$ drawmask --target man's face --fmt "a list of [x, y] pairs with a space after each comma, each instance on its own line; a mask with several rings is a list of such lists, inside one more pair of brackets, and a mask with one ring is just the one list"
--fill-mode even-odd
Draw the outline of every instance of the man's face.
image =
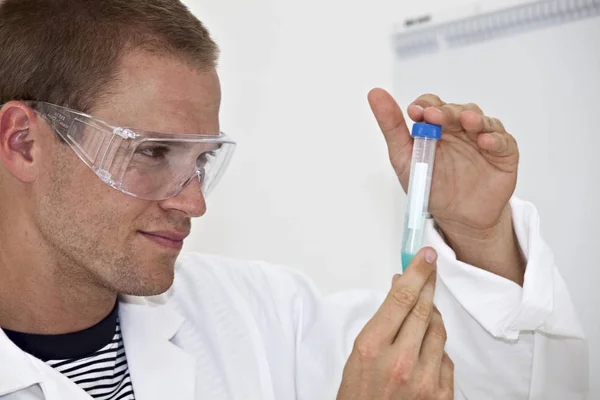
[[[37, 206], [36, 221], [45, 239], [57, 252], [57, 256], [65, 266], [62, 272], [72, 278], [85, 279], [121, 293], [140, 295], [151, 295], [164, 292], [173, 283], [174, 263], [183, 243], [176, 239], [189, 233], [192, 218], [205, 213], [205, 205], [198, 180], [193, 180], [178, 196], [162, 201], [147, 201], [128, 196], [106, 185], [87, 167], [67, 145], [58, 142], [53, 149], [52, 165]], [[116, 90], [89, 113], [114, 125], [159, 132], [217, 134], [219, 130], [220, 85], [216, 71], [201, 72], [185, 63], [174, 59], [143, 53], [127, 56], [122, 65]]]

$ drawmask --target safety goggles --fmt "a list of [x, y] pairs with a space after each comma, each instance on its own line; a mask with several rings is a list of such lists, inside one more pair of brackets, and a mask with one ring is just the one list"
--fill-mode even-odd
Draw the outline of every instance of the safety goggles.
[[174, 197], [195, 178], [199, 180], [203, 196], [207, 196], [222, 176], [231, 158], [236, 144], [223, 133], [216, 135], [194, 134], [175, 134], [144, 131], [131, 128], [115, 127], [95, 117], [67, 108], [44, 102], [25, 101], [24, 103], [45, 119], [56, 132], [103, 182], [125, 194], [142, 199], [159, 201]]

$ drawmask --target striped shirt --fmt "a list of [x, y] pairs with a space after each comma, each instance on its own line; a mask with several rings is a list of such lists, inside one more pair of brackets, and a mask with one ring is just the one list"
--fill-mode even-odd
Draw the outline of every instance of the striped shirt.
[[125, 351], [118, 320], [117, 319], [116, 331], [111, 342], [90, 356], [79, 359], [55, 360], [46, 360], [46, 363], [70, 379], [95, 399], [104, 400], [133, 400], [134, 396], [126, 358]]
[[101, 400], [134, 400], [134, 394], [127, 363], [125, 351], [118, 318], [118, 301], [111, 313], [104, 319], [97, 324], [85, 330], [72, 333], [56, 335], [43, 335], [4, 330], [5, 334], [18, 346], [24, 351], [37, 357], [70, 379], [93, 398]]

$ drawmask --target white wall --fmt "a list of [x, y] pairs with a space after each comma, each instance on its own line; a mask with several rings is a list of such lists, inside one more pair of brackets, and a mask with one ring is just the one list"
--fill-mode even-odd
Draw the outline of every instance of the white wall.
[[399, 263], [399, 237], [401, 233], [403, 202], [402, 192], [388, 162], [385, 143], [370, 112], [366, 98], [369, 89], [378, 85], [393, 91], [393, 57], [390, 41], [391, 25], [406, 16], [440, 7], [445, 1], [434, 0], [406, 3], [395, 0], [346, 1], [340, 0], [273, 1], [265, 0], [186, 0], [187, 4], [208, 27], [222, 50], [220, 73], [223, 87], [222, 129], [238, 141], [239, 146], [229, 171], [209, 201], [209, 213], [196, 223], [186, 248], [249, 258], [258, 258], [302, 268], [326, 292], [353, 287], [386, 288]]
[[[397, 0], [346, 1], [342, 0], [186, 0], [187, 4], [209, 28], [222, 49], [220, 72], [223, 88], [222, 129], [238, 141], [239, 146], [229, 171], [210, 199], [208, 214], [196, 222], [185, 249], [281, 263], [303, 269], [325, 293], [352, 287], [388, 289], [391, 276], [399, 267], [399, 253], [404, 203], [404, 196], [389, 165], [384, 141], [369, 110], [365, 95], [371, 87], [380, 86], [394, 91], [394, 56], [389, 42], [392, 26], [406, 17], [470, 2], [466, 0], [401, 1]], [[571, 180], [560, 167], [561, 156], [530, 137], [528, 132], [521, 132], [518, 136], [524, 156], [518, 192], [539, 205], [550, 244], [561, 250], [557, 254], [588, 334], [592, 338], [593, 366], [596, 376], [600, 375], [600, 314], [593, 311], [600, 303], [600, 296], [593, 286], [600, 276], [593, 264], [595, 239], [600, 238], [598, 211], [594, 208], [600, 199], [597, 191], [598, 171], [588, 171], [585, 164], [577, 164], [583, 173]], [[523, 108], [515, 112], [512, 104], [496, 104], [491, 94], [484, 99], [490, 110], [512, 126], [520, 126], [527, 117]], [[536, 82], [541, 89], [556, 85], [577, 92], [569, 83], [570, 70], [565, 70], [564, 82]], [[559, 196], [567, 191], [582, 198], [581, 207], [568, 214], [563, 210], [578, 203]], [[588, 144], [563, 138], [553, 138], [565, 141], [564, 147], [578, 152]], [[563, 112], [579, 117], [577, 104], [564, 104]], [[600, 78], [585, 90], [598, 98]], [[395, 93], [406, 107], [408, 100], [407, 94]], [[517, 104], [527, 107], [527, 99], [516, 96]], [[600, 387], [595, 383], [593, 398], [600, 398]], [[568, 119], [561, 122], [569, 136]], [[565, 243], [574, 248], [571, 252], [560, 247]], [[585, 225], [593, 217], [597, 225]], [[551, 122], [539, 121], [541, 129]], [[414, 82], [424, 79], [414, 75]]]

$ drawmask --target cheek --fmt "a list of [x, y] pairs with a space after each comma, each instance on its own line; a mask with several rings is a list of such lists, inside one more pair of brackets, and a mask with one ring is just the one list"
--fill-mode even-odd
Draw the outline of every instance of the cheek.
[[127, 239], [132, 233], [132, 223], [141, 212], [139, 204], [135, 204], [135, 199], [131, 199], [103, 183], [97, 176], [78, 159], [74, 160], [68, 160], [68, 155], [54, 163], [47, 188], [41, 201], [40, 218], [53, 226], [54, 234], [70, 245], [76, 247], [81, 251], [102, 246], [106, 252], [108, 246], [114, 250], [121, 251]]

